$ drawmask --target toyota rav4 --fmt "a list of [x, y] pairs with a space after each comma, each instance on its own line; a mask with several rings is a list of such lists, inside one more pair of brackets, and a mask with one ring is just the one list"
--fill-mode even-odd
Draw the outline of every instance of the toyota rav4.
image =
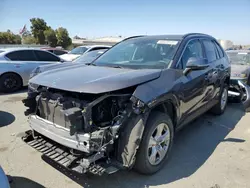
[[23, 138], [25, 142], [40, 151], [47, 157], [69, 169], [82, 173], [90, 172], [96, 174], [113, 173], [120, 169], [135, 169], [142, 174], [153, 174], [162, 168], [170, 153], [176, 132], [193, 120], [208, 110], [217, 115], [222, 114], [226, 108], [228, 96], [228, 89], [230, 78], [230, 64], [227, 56], [215, 38], [206, 34], [192, 33], [184, 35], [138, 36], [128, 38], [117, 44], [90, 63], [85, 65], [74, 65], [46, 71], [37, 75], [30, 80], [28, 97], [22, 101], [28, 107], [25, 114], [29, 116], [29, 123], [31, 128]]

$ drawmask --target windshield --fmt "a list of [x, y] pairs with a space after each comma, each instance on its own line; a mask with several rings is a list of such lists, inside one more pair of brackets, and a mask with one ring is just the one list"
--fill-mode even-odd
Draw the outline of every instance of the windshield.
[[178, 42], [177, 40], [159, 39], [144, 38], [139, 37], [141, 38], [137, 38], [126, 40], [116, 45], [94, 61], [93, 63], [96, 65], [101, 66], [122, 67], [135, 69], [142, 68], [157, 69], [161, 69], [165, 67], [169, 64], [173, 57], [176, 51]]
[[90, 63], [95, 59], [106, 51], [106, 49], [102, 50], [96, 50], [88, 52], [80, 56], [80, 57], [73, 61], [75, 63]]
[[74, 48], [71, 52], [70, 50], [69, 54], [78, 54], [76, 55], [81, 54], [82, 54], [88, 49], [85, 47], [76, 47], [78, 48]]
[[227, 53], [230, 60], [232, 64], [240, 64], [244, 65], [246, 64], [250, 64], [250, 54], [245, 52], [241, 52], [237, 53]]

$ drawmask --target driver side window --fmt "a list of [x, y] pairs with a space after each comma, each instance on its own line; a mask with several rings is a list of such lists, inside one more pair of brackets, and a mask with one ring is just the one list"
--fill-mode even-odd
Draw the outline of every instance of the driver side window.
[[182, 55], [179, 65], [179, 68], [184, 69], [186, 68], [186, 65], [189, 58], [193, 57], [200, 58], [204, 58], [203, 53], [202, 46], [199, 40], [197, 39], [198, 40], [193, 40], [189, 42], [185, 49], [183, 54]]

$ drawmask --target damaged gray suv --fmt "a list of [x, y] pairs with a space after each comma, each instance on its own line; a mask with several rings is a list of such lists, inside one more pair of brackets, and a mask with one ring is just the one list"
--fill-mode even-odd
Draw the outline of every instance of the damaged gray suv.
[[82, 173], [90, 172], [94, 174], [113, 173], [120, 169], [135, 169], [142, 174], [153, 174], [162, 168], [170, 153], [173, 143], [175, 133], [187, 124], [208, 110], [218, 115], [223, 113], [227, 104], [230, 75], [230, 67], [228, 59], [224, 51], [214, 38], [208, 35], [196, 33], [182, 35], [140, 36], [128, 38], [117, 44], [90, 63], [85, 65], [76, 65], [50, 70], [33, 77], [29, 82], [29, 88], [28, 97], [22, 101], [27, 108], [25, 114], [29, 116], [30, 129], [22, 139], [27, 143], [41, 152], [44, 156], [69, 169]]

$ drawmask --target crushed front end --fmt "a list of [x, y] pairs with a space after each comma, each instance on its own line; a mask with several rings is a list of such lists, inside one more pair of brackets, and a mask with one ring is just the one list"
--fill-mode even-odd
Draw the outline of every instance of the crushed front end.
[[[119, 91], [100, 94], [89, 94], [66, 91], [40, 86], [36, 88], [29, 87], [28, 97], [22, 101], [27, 108], [25, 115], [29, 116], [29, 123], [31, 130], [27, 131], [23, 139], [28, 144], [59, 164], [69, 169], [82, 173], [89, 172], [100, 175], [105, 172], [110, 174], [122, 168], [129, 168], [133, 165], [135, 154], [140, 142], [135, 142], [141, 138], [144, 124], [141, 120], [144, 116], [139, 115], [144, 113], [144, 105], [132, 96], [133, 88], [124, 89]], [[133, 148], [128, 152], [126, 147]], [[128, 132], [129, 126], [134, 127]], [[131, 133], [134, 138], [130, 138]]]

